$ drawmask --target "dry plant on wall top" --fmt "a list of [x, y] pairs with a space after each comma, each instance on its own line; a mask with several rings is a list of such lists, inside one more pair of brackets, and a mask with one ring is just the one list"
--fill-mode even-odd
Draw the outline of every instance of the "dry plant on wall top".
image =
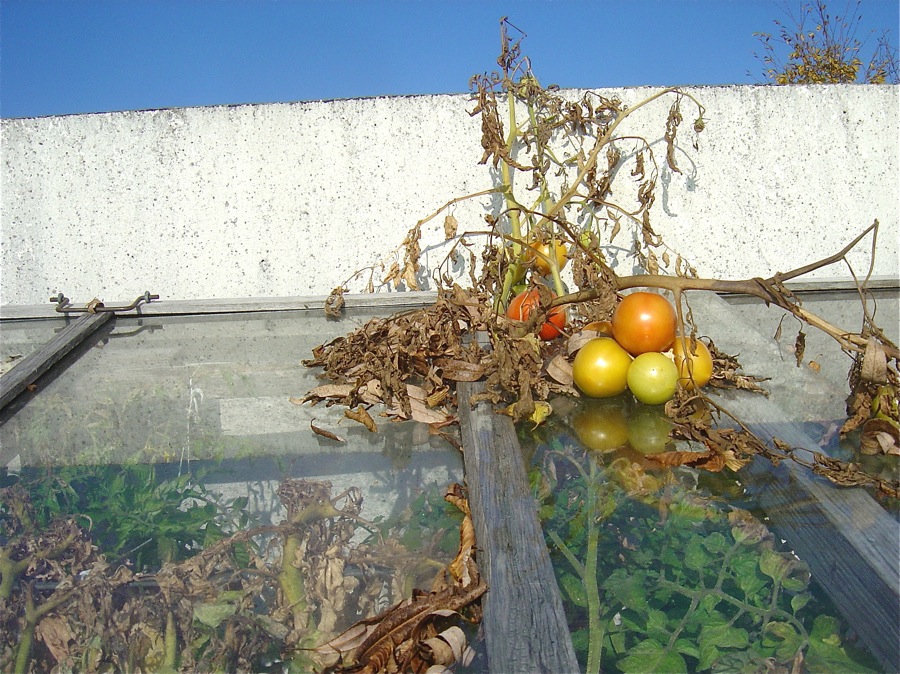
[[[668, 248], [650, 220], [661, 166], [680, 173], [676, 160], [685, 128], [694, 151], [705, 125], [703, 105], [687, 91], [666, 88], [633, 105], [589, 91], [577, 100], [553, 87], [541, 85], [521, 51], [521, 37], [510, 38], [513, 25], [502, 20], [499, 71], [471, 78], [473, 114], [481, 116], [481, 162], [494, 168], [495, 185], [478, 193], [454, 198], [412, 227], [384, 281], [413, 288], [422, 271], [418, 257], [423, 227], [443, 213], [448, 252], [441, 266], [430, 271], [438, 287], [438, 301], [425, 308], [371, 321], [351, 333], [316, 348], [306, 365], [321, 368], [325, 383], [295, 402], [338, 404], [371, 410], [391, 419], [415, 419], [430, 424], [432, 432], [452, 438], [446, 427], [456, 421], [455, 406], [473, 402], [456, 400], [455, 382], [485, 380], [487, 398], [516, 420], [538, 424], [553, 412], [548, 400], [553, 395], [580, 395], [572, 380], [571, 357], [587, 337], [597, 337], [621, 301], [623, 290], [644, 288], [672, 297], [683, 351], [695, 350], [699, 336], [684, 294], [697, 291], [740, 293], [757, 297], [832, 337], [851, 360], [849, 411], [843, 433], [862, 428], [864, 444], [886, 454], [898, 454], [898, 350], [878, 326], [866, 301], [865, 279], [858, 284], [866, 318], [858, 331], [833, 325], [806, 309], [785, 284], [826, 265], [844, 261], [851, 250], [869, 240], [874, 257], [878, 231], [877, 220], [835, 254], [800, 268], [768, 276], [736, 281], [699, 278], [689, 259]], [[839, 484], [866, 485], [896, 497], [899, 484], [815, 452], [764, 441], [702, 389], [680, 387], [664, 409], [675, 424], [672, 436], [702, 443], [703, 451], [662, 453], [654, 458], [663, 465], [690, 465], [710, 470], [739, 469], [755, 454], [801, 462]], [[703, 341], [714, 361], [710, 387], [761, 391], [760, 379], [743, 373], [737, 359], [716, 349], [713, 334]], [[654, 143], [628, 129], [630, 119], [661, 98], [672, 99], [660, 128], [665, 157], [657, 154]], [[500, 197], [500, 205], [485, 217], [487, 228], [460, 232], [450, 210], [455, 203], [487, 196]], [[467, 259], [470, 284], [464, 288], [449, 272]], [[347, 284], [334, 290], [329, 311], [337, 315]], [[571, 261], [572, 292], [568, 291], [559, 272]], [[640, 273], [620, 276], [615, 270], [630, 265]], [[486, 346], [471, 337], [477, 332], [489, 336]]]
[[[897, 48], [890, 43], [887, 30], [879, 36], [866, 64], [862, 57], [863, 44], [855, 37], [860, 20], [861, 0], [854, 3], [847, 1], [841, 15], [831, 15], [824, 0], [801, 4], [799, 18], [786, 9], [791, 26], [775, 20], [778, 31], [777, 36], [764, 32], [755, 33], [764, 49], [761, 60], [765, 77], [774, 84], [840, 84], [844, 83], [895, 84], [899, 83]], [[787, 50], [786, 60], [782, 61], [777, 52]]]

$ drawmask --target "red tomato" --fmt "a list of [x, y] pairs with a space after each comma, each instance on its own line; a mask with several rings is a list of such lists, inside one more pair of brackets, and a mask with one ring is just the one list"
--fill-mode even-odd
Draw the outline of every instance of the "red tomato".
[[[539, 293], [537, 287], [520, 293], [511, 300], [507, 310], [507, 317], [514, 320], [521, 321], [527, 321], [533, 310], [539, 307]], [[539, 335], [543, 340], [551, 340], [561, 335], [566, 325], [566, 318], [565, 307], [553, 307], [548, 313], [547, 320], [541, 327]], [[551, 297], [555, 296], [551, 290]]]
[[633, 355], [654, 351], [658, 352], [667, 350], [674, 342], [676, 327], [676, 316], [674, 308], [668, 300], [660, 295], [648, 292], [636, 292], [625, 296], [617, 306], [612, 318], [613, 336], [620, 345]]

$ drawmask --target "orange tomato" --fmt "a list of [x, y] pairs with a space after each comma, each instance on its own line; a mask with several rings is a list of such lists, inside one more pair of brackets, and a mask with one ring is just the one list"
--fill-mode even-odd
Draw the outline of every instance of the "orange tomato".
[[616, 396], [626, 389], [627, 372], [633, 358], [612, 338], [599, 337], [587, 342], [577, 353], [573, 362], [573, 379], [578, 388], [588, 396], [600, 398]]
[[626, 295], [617, 305], [612, 318], [613, 335], [617, 342], [630, 353], [635, 356], [647, 352], [667, 350], [674, 342], [676, 327], [676, 315], [672, 304], [661, 295], [643, 291]]
[[[517, 295], [510, 301], [507, 311], [507, 317], [513, 320], [522, 321], [527, 321], [533, 311], [540, 306], [540, 296], [537, 288], [532, 288]], [[561, 335], [566, 325], [566, 317], [565, 308], [561, 306], [552, 308], [548, 313], [547, 320], [540, 328], [539, 335], [543, 340], [551, 340]], [[551, 292], [551, 296], [555, 298], [555, 294]]]
[[677, 337], [674, 342], [672, 348], [675, 363], [679, 372], [678, 384], [688, 391], [705, 386], [711, 378], [713, 369], [713, 361], [708, 347], [698, 339], [694, 341], [692, 346], [691, 337]]

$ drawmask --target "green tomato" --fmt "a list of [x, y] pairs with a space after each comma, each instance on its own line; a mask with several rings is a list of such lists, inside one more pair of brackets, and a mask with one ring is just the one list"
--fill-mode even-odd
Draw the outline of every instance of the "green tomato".
[[655, 405], [664, 403], [672, 398], [676, 389], [679, 375], [677, 365], [664, 354], [657, 352], [646, 352], [635, 357], [628, 369], [626, 377], [628, 387], [638, 401], [650, 405]]

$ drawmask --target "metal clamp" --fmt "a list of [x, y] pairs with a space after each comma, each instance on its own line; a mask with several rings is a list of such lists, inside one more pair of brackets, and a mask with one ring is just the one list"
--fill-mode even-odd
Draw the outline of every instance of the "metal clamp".
[[61, 313], [100, 313], [123, 312], [131, 311], [137, 307], [142, 303], [149, 303], [153, 300], [158, 300], [160, 295], [147, 292], [138, 297], [128, 305], [108, 306], [96, 298], [82, 307], [76, 307], [72, 306], [69, 299], [65, 297], [63, 293], [59, 293], [57, 297], [51, 297], [50, 302], [56, 302], [55, 311]]

